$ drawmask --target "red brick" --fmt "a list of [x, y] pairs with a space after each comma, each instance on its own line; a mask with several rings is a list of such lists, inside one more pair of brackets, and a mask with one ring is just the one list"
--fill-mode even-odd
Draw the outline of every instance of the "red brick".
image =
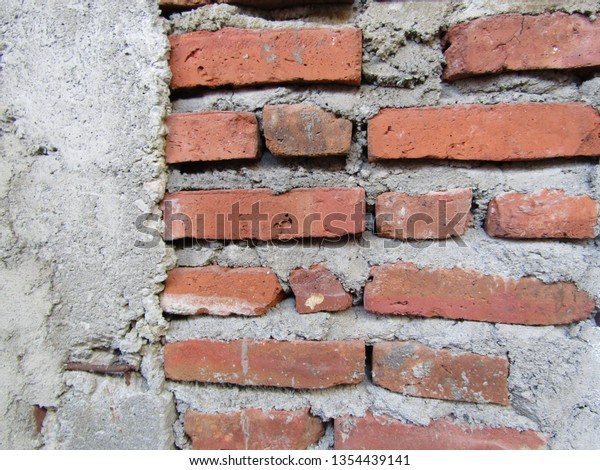
[[305, 409], [293, 411], [264, 411], [257, 409], [245, 409], [237, 412], [222, 414], [210, 414], [189, 410], [185, 416], [185, 431], [192, 439], [192, 447], [196, 450], [303, 450], [320, 439], [324, 432], [323, 424], [320, 419], [309, 414], [309, 410]]
[[400, 109], [385, 109], [369, 121], [368, 128], [369, 160], [429, 158], [441, 159], [506, 161], [542, 159], [546, 158], [600, 155], [600, 114], [591, 107], [582, 103], [527, 103], [523, 104], [465, 105]]
[[172, 114], [168, 117], [167, 124], [169, 131], [166, 144], [166, 163], [173, 163], [201, 161], [214, 161], [240, 159], [255, 159], [260, 157], [260, 140], [256, 116], [252, 113], [228, 112], [206, 112], [200, 113]]
[[283, 8], [296, 6], [322, 4], [352, 4], [354, 0], [160, 0], [160, 5], [164, 7], [187, 8], [207, 5], [217, 3], [223, 3], [267, 9]]
[[472, 201], [472, 189], [456, 189], [443, 192], [432, 192], [421, 195], [410, 195], [403, 193], [388, 192], [379, 195], [376, 200], [376, 223], [378, 236], [406, 240], [409, 239], [443, 239], [464, 234], [471, 220], [470, 212]]
[[595, 200], [588, 196], [568, 196], [561, 190], [541, 190], [532, 194], [506, 193], [493, 198], [489, 204], [485, 227], [487, 233], [492, 236], [506, 238], [568, 238], [573, 239], [594, 238], [598, 215], [598, 210]]
[[196, 381], [201, 382], [280, 387], [299, 389], [321, 389], [343, 384], [356, 384], [364, 379], [365, 346], [363, 341], [286, 341], [266, 340], [262, 341], [240, 340], [231, 342], [203, 339], [170, 343], [165, 346], [164, 359], [166, 376], [170, 379], [178, 381]]
[[336, 419], [334, 423], [335, 449], [340, 450], [503, 450], [542, 449], [546, 447], [547, 437], [542, 434], [529, 430], [524, 431], [508, 428], [493, 428], [480, 425], [468, 425], [455, 423], [446, 419], [433, 420], [429, 426], [420, 426], [409, 424], [384, 416], [374, 416], [370, 414], [362, 418], [348, 416]]
[[455, 353], [442, 349], [433, 349], [415, 342], [388, 342], [373, 345], [373, 383], [390, 390], [412, 396], [457, 401], [480, 403], [494, 403], [509, 406], [508, 383], [509, 364], [505, 358], [494, 356], [486, 356], [470, 353]]
[[175, 89], [200, 86], [215, 87], [226, 85], [236, 86], [308, 82], [313, 83], [338, 83], [359, 86], [361, 77], [362, 45], [361, 29], [352, 28], [336, 30], [321, 28], [261, 30], [226, 28], [216, 31], [198, 31], [170, 37], [171, 47], [170, 63], [172, 74], [171, 87]]
[[333, 114], [315, 106], [302, 104], [284, 105], [265, 106], [263, 110], [263, 121], [264, 133], [267, 147], [273, 155], [284, 157], [310, 157], [343, 156], [347, 155], [350, 149], [352, 136], [352, 124], [349, 120], [337, 117]]
[[214, 240], [237, 240], [248, 239], [269, 240], [273, 239], [286, 240], [307, 237], [337, 238], [345, 235], [362, 233], [365, 229], [365, 191], [361, 188], [317, 188], [307, 189], [301, 188], [278, 195], [273, 195], [270, 189], [240, 190], [189, 191], [167, 194], [162, 204], [165, 226], [164, 239], [171, 240], [189, 237]]
[[43, 424], [47, 414], [47, 408], [42, 406], [34, 405], [33, 410], [33, 416], [35, 423], [36, 431], [38, 434], [42, 432]]
[[335, 312], [348, 309], [352, 304], [352, 296], [346, 292], [338, 279], [324, 266], [320, 264], [312, 266], [308, 269], [298, 268], [291, 272], [289, 280], [291, 289], [294, 293], [296, 300], [296, 309], [299, 313], [328, 312]]
[[560, 12], [531, 16], [512, 14], [487, 17], [456, 25], [449, 30], [443, 42], [447, 65], [444, 74], [445, 80], [454, 80], [475, 75], [513, 71], [549, 69], [576, 69], [600, 66], [600, 23], [578, 14], [571, 15]]
[[270, 268], [229, 268], [213, 266], [194, 268], [175, 268], [168, 273], [164, 291], [161, 295], [161, 306], [166, 313], [185, 315], [210, 314], [210, 315], [227, 316], [232, 314], [248, 316], [252, 316], [264, 314], [284, 297], [284, 293], [276, 276]]
[[364, 304], [367, 311], [380, 314], [411, 315], [426, 317], [439, 317], [468, 320], [533, 325], [565, 324], [587, 318], [596, 304], [590, 295], [577, 289], [576, 284], [565, 282], [545, 284], [540, 280], [532, 277], [516, 279], [495, 275], [487, 275], [473, 270], [434, 268], [418, 269], [413, 263], [401, 263], [378, 266], [371, 269], [372, 281], [365, 287]]

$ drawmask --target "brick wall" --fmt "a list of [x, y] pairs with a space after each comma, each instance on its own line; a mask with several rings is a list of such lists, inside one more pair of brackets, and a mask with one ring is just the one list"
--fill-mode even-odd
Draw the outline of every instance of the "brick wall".
[[[425, 2], [415, 6], [358, 3], [308, 8], [303, 23], [286, 7], [315, 2], [290, 1], [236, 2], [269, 10], [216, 9], [209, 1], [163, 0], [166, 11], [184, 8], [170, 17], [172, 112], [167, 121], [166, 161], [171, 165], [170, 190], [163, 200], [164, 236], [179, 259], [168, 275], [160, 303], [171, 326], [164, 349], [164, 371], [179, 408], [178, 445], [198, 449], [330, 448], [341, 449], [531, 449], [565, 445], [556, 439], [558, 422], [545, 417], [534, 386], [525, 377], [537, 377], [534, 349], [577, 328], [594, 328], [595, 297], [580, 270], [597, 237], [598, 206], [590, 180], [600, 149], [600, 113], [581, 92], [555, 93], [549, 84], [563, 92], [600, 64], [600, 23], [578, 13], [498, 14], [453, 23], [451, 12]], [[394, 15], [414, 15], [416, 32], [424, 12], [433, 14], [441, 9], [450, 27], [439, 25], [412, 38], [375, 35], [373, 23], [388, 31]], [[439, 57], [427, 74], [414, 71], [417, 81], [402, 78], [403, 71], [394, 70], [394, 54], [409, 40], [415, 54]], [[538, 374], [555, 374], [547, 382], [574, 380], [544, 363]], [[569, 360], [577, 361], [576, 348], [566, 349]], [[428, 81], [438, 88], [422, 91]], [[218, 11], [232, 15], [218, 20]]]

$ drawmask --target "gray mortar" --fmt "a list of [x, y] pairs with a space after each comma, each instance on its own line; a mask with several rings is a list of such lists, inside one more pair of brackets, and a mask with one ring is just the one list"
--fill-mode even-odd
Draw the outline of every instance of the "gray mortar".
[[[352, 6], [296, 8], [268, 12], [226, 5], [208, 6], [160, 20], [155, 1], [3, 0], [0, 18], [0, 152], [4, 160], [0, 176], [0, 250], [3, 306], [0, 321], [0, 448], [189, 448], [181, 420], [189, 407], [211, 412], [229, 412], [245, 407], [288, 409], [310, 406], [314, 414], [326, 420], [348, 413], [362, 416], [368, 409], [416, 424], [451, 415], [462, 422], [538, 430], [550, 434], [552, 448], [600, 448], [600, 332], [591, 319], [565, 327], [529, 327], [431, 319], [379, 317], [365, 312], [360, 303], [370, 266], [399, 260], [444, 267], [460, 266], [516, 277], [533, 274], [547, 282], [573, 281], [600, 300], [600, 264], [596, 242], [530, 242], [489, 239], [481, 227], [489, 199], [500, 192], [561, 188], [572, 194], [590, 194], [600, 200], [600, 173], [594, 159], [508, 164], [440, 162], [398, 162], [372, 165], [366, 161], [366, 122], [382, 108], [467, 103], [586, 101], [600, 109], [600, 77], [551, 72], [509, 74], [445, 84], [439, 78], [443, 63], [438, 40], [447, 27], [464, 20], [497, 13], [563, 11], [592, 15], [600, 10], [599, 1], [507, 1], [487, 0], [384, 3], [362, 0]], [[165, 169], [163, 117], [169, 110], [166, 33], [233, 26], [254, 28], [325, 27], [360, 26], [365, 40], [363, 67], [365, 82], [360, 88], [320, 86], [204, 91], [173, 99], [173, 111], [231, 110], [260, 112], [265, 104], [312, 103], [355, 121], [352, 151], [347, 159], [282, 161], [266, 153], [259, 163]], [[365, 187], [370, 211], [378, 193], [390, 190], [414, 193], [465, 187], [474, 188], [474, 225], [457, 245], [456, 241], [407, 243], [381, 240], [367, 232], [359, 241], [287, 243], [199, 242], [189, 247], [134, 248], [133, 242], [144, 238], [134, 227], [138, 215], [156, 212], [168, 178], [168, 190], [266, 187], [280, 193], [296, 187], [323, 186]], [[171, 341], [190, 338], [363, 339], [370, 344], [393, 339], [420, 341], [432, 347], [505, 356], [510, 360], [511, 407], [468, 404], [401, 396], [368, 383], [319, 391], [300, 391], [164, 382], [161, 339]], [[298, 315], [291, 297], [260, 318], [162, 317], [157, 295], [171, 265], [272, 266], [286, 289], [290, 269], [324, 260], [354, 297], [355, 306], [345, 312]], [[62, 371], [64, 362], [75, 360], [99, 363], [127, 363], [139, 368], [127, 386], [124, 377]], [[33, 404], [49, 409], [41, 436], [34, 432]], [[330, 448], [333, 440], [330, 420], [326, 434], [314, 448]]]

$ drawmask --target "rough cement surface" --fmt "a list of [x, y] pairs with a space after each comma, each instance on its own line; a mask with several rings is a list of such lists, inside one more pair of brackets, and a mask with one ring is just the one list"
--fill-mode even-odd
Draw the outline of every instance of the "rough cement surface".
[[[501, 192], [555, 188], [600, 199], [600, 172], [596, 161], [588, 159], [510, 164], [427, 162], [368, 163], [366, 159], [366, 122], [382, 108], [468, 103], [587, 101], [600, 110], [600, 75], [549, 72], [509, 74], [443, 84], [439, 78], [444, 62], [438, 41], [446, 29], [457, 22], [497, 13], [558, 11], [579, 12], [593, 17], [600, 12], [600, 2], [587, 0], [468, 0], [397, 2], [356, 1], [354, 5], [263, 11], [219, 4], [161, 18], [155, 0], [3, 0], [0, 12], [0, 197], [0, 262], [2, 305], [0, 318], [0, 448], [162, 448], [190, 446], [181, 426], [184, 412], [190, 407], [209, 412], [228, 412], [244, 407], [291, 409], [310, 406], [313, 413], [328, 421], [327, 433], [315, 447], [330, 448], [333, 442], [331, 418], [347, 413], [362, 415], [369, 409], [416, 424], [451, 415], [461, 422], [534, 429], [550, 434], [550, 448], [600, 448], [600, 332], [593, 319], [563, 327], [527, 327], [444, 320], [378, 317], [360, 307], [369, 266], [402, 260], [422, 265], [469, 267], [516, 277], [532, 274], [546, 281], [573, 281], [600, 300], [600, 264], [597, 242], [511, 241], [490, 239], [481, 228], [489, 199]], [[260, 162], [179, 166], [169, 172], [163, 164], [164, 118], [169, 109], [166, 33], [229, 27], [361, 26], [365, 41], [362, 87], [278, 87], [194, 92], [172, 96], [174, 111], [236, 110], [260, 113], [265, 104], [307, 103], [317, 105], [356, 122], [349, 158], [284, 161], [265, 154]], [[161, 339], [170, 341], [189, 338], [364, 339], [370, 344], [386, 340], [418, 340], [432, 347], [506, 356], [512, 362], [509, 383], [512, 406], [465, 404], [401, 396], [368, 383], [312, 392], [164, 382]], [[356, 241], [288, 243], [204, 242], [140, 248], [132, 244], [146, 239], [134, 226], [139, 215], [157, 212], [168, 177], [168, 190], [267, 187], [279, 193], [297, 187], [322, 186], [365, 187], [371, 212], [377, 193], [399, 190], [410, 194], [470, 186], [474, 190], [474, 225], [460, 241], [409, 243], [378, 239], [370, 231]], [[163, 317], [157, 298], [167, 271], [177, 261], [178, 265], [271, 266], [287, 289], [290, 270], [324, 261], [353, 295], [355, 306], [346, 312], [298, 315], [291, 297], [260, 318]], [[101, 364], [124, 363], [137, 367], [128, 386], [124, 377], [62, 371], [67, 360]], [[49, 408], [41, 436], [36, 434], [32, 414], [33, 404]]]
[[[270, 388], [171, 383], [181, 415], [189, 407], [210, 412], [228, 412], [244, 407], [294, 409], [308, 406], [325, 421], [347, 413], [361, 415], [370, 410], [424, 426], [432, 419], [451, 416], [462, 422], [533, 429], [549, 434], [551, 448], [600, 448], [600, 332], [593, 318], [566, 327], [531, 327], [433, 319], [380, 317], [366, 312], [360, 305], [370, 266], [404, 260], [423, 266], [463, 267], [515, 277], [534, 275], [548, 282], [571, 281], [600, 300], [600, 264], [597, 241], [511, 241], [489, 238], [482, 229], [489, 199], [508, 190], [526, 192], [542, 188], [560, 188], [571, 194], [600, 195], [598, 165], [594, 158], [505, 164], [469, 162], [406, 161], [374, 164], [366, 162], [366, 121], [383, 108], [477, 103], [585, 101], [600, 109], [598, 75], [555, 72], [525, 72], [444, 83], [439, 80], [444, 60], [439, 41], [444, 32], [457, 22], [498, 13], [580, 12], [594, 18], [600, 10], [599, 1], [528, 1], [368, 2], [326, 10], [294, 9], [272, 13], [220, 5], [170, 16], [171, 33], [224, 27], [277, 28], [347, 24], [362, 27], [364, 37], [363, 84], [360, 88], [291, 86], [234, 90], [210, 90], [172, 96], [174, 112], [229, 110], [256, 112], [262, 126], [262, 108], [267, 104], [310, 103], [354, 121], [353, 146], [347, 159], [281, 161], [264, 152], [261, 161], [228, 165], [180, 165], [171, 171], [167, 190], [242, 188], [271, 188], [276, 194], [298, 187], [334, 186], [366, 188], [369, 214], [368, 232], [357, 240], [289, 242], [178, 242], [175, 247], [179, 266], [271, 266], [290, 296], [264, 316], [253, 318], [171, 317], [167, 341], [195, 338], [235, 339], [250, 338], [289, 340], [364, 339], [370, 344], [390, 340], [418, 340], [431, 347], [504, 356], [511, 362], [509, 385], [512, 404], [508, 407], [449, 402], [406, 397], [368, 383], [329, 390], [302, 392]], [[382, 240], [372, 235], [375, 196], [386, 191], [400, 191], [412, 194], [466, 187], [474, 189], [473, 225], [460, 240], [413, 242]], [[352, 295], [356, 306], [344, 312], [297, 315], [288, 285], [290, 270], [324, 261]], [[175, 426], [177, 446], [189, 447], [180, 419]], [[325, 449], [333, 444], [330, 431], [316, 447]]]
[[[168, 45], [155, 1], [3, 0], [0, 12], [0, 152], [2, 159], [0, 186], [0, 261], [2, 297], [0, 363], [0, 448], [98, 448], [102, 447], [165, 448], [173, 447], [172, 420], [174, 406], [171, 394], [163, 390], [163, 380], [152, 371], [163, 369], [159, 360], [149, 371], [146, 344], [156, 342], [166, 327], [156, 296], [169, 261], [162, 243], [153, 249], [138, 249], [132, 244], [141, 237], [134, 224], [139, 214], [154, 210], [164, 191], [163, 121], [168, 101]], [[99, 364], [126, 363], [141, 368], [127, 387], [122, 376], [108, 377], [80, 372], [62, 373], [63, 365], [67, 360]], [[36, 434], [32, 412], [35, 404], [49, 409], [41, 436]]]

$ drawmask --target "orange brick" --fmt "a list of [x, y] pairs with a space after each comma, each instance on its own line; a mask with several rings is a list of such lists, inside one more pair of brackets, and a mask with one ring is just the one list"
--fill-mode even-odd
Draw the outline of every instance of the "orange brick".
[[172, 114], [168, 117], [167, 124], [169, 131], [166, 144], [166, 163], [175, 163], [201, 161], [215, 161], [241, 159], [256, 159], [260, 157], [260, 140], [257, 119], [253, 113], [228, 112], [207, 112], [199, 113]]
[[320, 419], [309, 414], [309, 410], [305, 409], [293, 411], [264, 411], [257, 409], [245, 409], [237, 412], [222, 414], [215, 414], [203, 413], [192, 410], [187, 411], [185, 418], [185, 431], [192, 439], [192, 447], [196, 450], [303, 450], [320, 439], [324, 432], [324, 426]]
[[203, 339], [170, 343], [165, 346], [164, 357], [165, 371], [167, 378], [178, 381], [191, 381], [279, 387], [299, 389], [321, 389], [343, 384], [356, 384], [364, 379], [365, 346], [363, 341], [287, 341], [266, 340], [262, 341], [240, 340], [231, 342]]
[[361, 77], [362, 49], [362, 35], [360, 29], [348, 28], [338, 30], [319, 28], [264, 30], [226, 28], [216, 31], [198, 31], [170, 37], [171, 47], [170, 65], [172, 73], [171, 88], [176, 89], [203, 86], [207, 87], [294, 83], [336, 83], [359, 86]]
[[488, 234], [495, 237], [512, 238], [566, 238], [573, 239], [594, 238], [598, 217], [598, 208], [595, 200], [588, 196], [568, 196], [561, 190], [541, 190], [532, 194], [506, 193], [495, 197], [489, 204], [485, 227]]
[[434, 268], [418, 269], [413, 263], [401, 263], [378, 266], [371, 268], [372, 281], [365, 287], [364, 304], [367, 311], [380, 314], [409, 315], [492, 322], [537, 325], [567, 324], [587, 318], [596, 306], [593, 298], [585, 292], [578, 290], [575, 284], [566, 282], [547, 284], [538, 279], [531, 277], [516, 279], [495, 275], [487, 275], [473, 270]]
[[429, 426], [420, 426], [409, 424], [384, 416], [374, 416], [370, 414], [362, 418], [348, 416], [336, 419], [334, 423], [335, 449], [340, 450], [501, 450], [542, 449], [546, 447], [547, 437], [532, 430], [523, 431], [504, 427], [494, 428], [478, 425], [471, 425], [458, 424], [446, 419], [433, 420]]
[[164, 291], [161, 295], [161, 306], [165, 312], [174, 314], [187, 315], [205, 314], [227, 316], [232, 314], [250, 316], [260, 315], [265, 313], [283, 298], [284, 294], [278, 279], [270, 268], [229, 268], [213, 266], [194, 268], [174, 268], [168, 274]]
[[455, 353], [442, 349], [433, 349], [415, 342], [388, 342], [375, 344], [373, 348], [373, 383], [390, 390], [413, 396], [446, 400], [480, 403], [494, 403], [504, 405], [509, 405], [508, 384], [509, 363], [505, 358], [494, 356], [485, 356], [469, 353]]
[[452, 26], [443, 40], [447, 65], [444, 74], [445, 80], [454, 80], [475, 75], [526, 70], [555, 69], [576, 69], [600, 66], [600, 23], [580, 14], [568, 14], [557, 12], [535, 16], [515, 14], [500, 15], [482, 18]]
[[352, 139], [352, 124], [349, 120], [337, 117], [333, 113], [327, 112], [316, 106], [301, 104], [295, 105], [283, 105], [265, 106], [263, 110], [263, 125], [267, 147], [273, 155], [284, 157], [311, 157], [344, 156], [349, 153]]
[[531, 160], [557, 157], [600, 156], [600, 115], [593, 107], [580, 103], [527, 103], [523, 104], [464, 105], [399, 109], [384, 109], [368, 122], [368, 151], [370, 160], [430, 158], [437, 159], [506, 161]]
[[273, 239], [284, 240], [307, 237], [337, 238], [346, 235], [362, 233], [365, 229], [365, 191], [361, 188], [305, 188], [293, 190], [276, 196], [269, 189], [239, 190], [190, 191], [167, 194], [162, 204], [165, 226], [164, 239], [171, 240], [189, 237], [214, 240], [237, 240], [248, 239], [269, 240]]
[[464, 234], [471, 220], [470, 212], [472, 201], [472, 189], [457, 189], [443, 192], [432, 192], [420, 195], [410, 195], [403, 193], [388, 192], [379, 195], [376, 200], [376, 218], [377, 234], [382, 237], [407, 240], [412, 239], [420, 240], [427, 239], [444, 239], [454, 236], [460, 236]]
[[289, 278], [290, 286], [296, 298], [296, 309], [299, 313], [328, 312], [334, 312], [348, 309], [352, 304], [352, 296], [346, 292], [338, 279], [324, 266], [319, 264], [312, 266], [308, 269], [299, 268], [292, 271]]

